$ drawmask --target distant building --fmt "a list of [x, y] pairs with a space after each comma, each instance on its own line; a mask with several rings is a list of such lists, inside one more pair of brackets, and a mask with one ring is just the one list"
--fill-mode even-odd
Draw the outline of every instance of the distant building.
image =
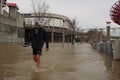
[[[42, 26], [48, 33], [50, 43], [51, 42], [62, 42], [63, 38], [63, 34], [65, 37], [65, 41], [68, 42], [70, 38], [71, 33], [70, 26], [71, 28], [71, 23], [72, 23], [70, 19], [68, 17], [61, 15], [49, 13], [45, 13], [44, 15], [40, 16], [40, 15], [36, 17], [35, 13], [27, 13], [23, 14], [24, 16], [24, 22], [25, 36], [25, 42], [27, 42], [27, 40], [29, 37], [31, 28], [35, 27], [34, 26], [35, 21], [38, 21]], [[43, 20], [41, 21], [39, 21], [39, 17], [42, 17]]]

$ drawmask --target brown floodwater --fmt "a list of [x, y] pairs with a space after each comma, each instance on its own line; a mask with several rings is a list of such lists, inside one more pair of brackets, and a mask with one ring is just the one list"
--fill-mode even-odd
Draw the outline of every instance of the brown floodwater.
[[39, 71], [40, 72], [34, 72], [33, 68], [35, 64], [35, 63], [32, 58], [32, 51], [31, 47], [23, 47], [22, 44], [14, 43], [0, 43], [0, 80], [120, 80], [120, 61], [113, 60], [110, 56], [105, 55], [105, 53], [100, 53], [99, 51], [93, 50], [89, 44], [85, 43], [79, 43], [74, 46], [71, 46], [71, 44], [66, 44], [65, 43], [64, 48], [61, 43], [52, 43], [50, 44], [50, 48], [48, 52], [47, 53], [43, 47], [43, 54], [41, 57], [41, 67]]

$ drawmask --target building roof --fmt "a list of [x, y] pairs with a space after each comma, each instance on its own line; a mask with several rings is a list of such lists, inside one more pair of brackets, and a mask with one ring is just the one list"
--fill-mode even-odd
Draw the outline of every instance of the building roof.
[[67, 17], [62, 15], [51, 13], [44, 13], [44, 15], [43, 15], [40, 13], [36, 14], [38, 13], [23, 13], [25, 19], [26, 18], [34, 17], [38, 16], [46, 18], [52, 18], [64, 20], [68, 22], [68, 24], [69, 22], [71, 26], [72, 25], [72, 21]]
[[19, 9], [16, 3], [7, 3], [7, 6], [12, 7], [16, 7], [18, 11]]

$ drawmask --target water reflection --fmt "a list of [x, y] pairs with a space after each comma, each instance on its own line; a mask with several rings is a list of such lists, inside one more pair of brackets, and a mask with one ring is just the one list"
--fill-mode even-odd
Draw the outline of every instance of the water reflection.
[[106, 71], [110, 79], [111, 80], [111, 79], [114, 80], [119, 80], [120, 78], [120, 61], [115, 60], [111, 57], [107, 55], [102, 56], [104, 57], [105, 65], [106, 67]]
[[2, 78], [4, 76], [8, 77], [13, 75], [15, 73], [13, 72], [14, 68], [13, 69], [12, 64], [16, 63], [18, 60], [17, 56], [19, 56], [20, 55], [16, 53], [19, 52], [19, 48], [18, 50], [16, 46], [13, 46], [9, 44], [5, 44], [1, 43], [0, 46], [0, 77]]
[[105, 54], [105, 59], [104, 57], [105, 61], [106, 71], [111, 72], [112, 70], [112, 65], [113, 59], [110, 57], [106, 55]]
[[111, 57], [104, 55], [106, 53], [100, 53], [91, 49], [89, 45], [85, 43], [79, 44], [78, 44], [74, 47], [69, 45], [69, 48], [68, 45], [64, 46], [64, 48], [60, 46], [62, 46], [62, 44], [53, 44], [49, 46], [52, 48], [49, 52], [44, 54], [41, 58], [42, 62], [41, 71], [37, 73], [33, 72], [32, 69], [34, 63], [32, 59], [32, 51], [30, 47], [25, 48], [20, 44], [5, 44], [1, 43], [0, 46], [0, 80], [73, 80], [71, 79], [76, 80], [119, 80], [120, 78], [120, 61], [113, 60]]
[[[40, 75], [41, 75], [40, 72], [38, 73], [32, 73], [32, 80], [43, 80]], [[44, 80], [45, 80], [45, 79], [44, 78]]]
[[[0, 43], [0, 80], [21, 80], [19, 79], [24, 80], [26, 80], [26, 73], [24, 71], [28, 70], [30, 73], [30, 70], [28, 66], [30, 66], [32, 64], [28, 62], [26, 63], [25, 63], [27, 58], [27, 60], [31, 59], [27, 57], [30, 57], [31, 54], [27, 56], [26, 55], [28, 52], [20, 45], [22, 44], [12, 43]], [[27, 66], [27, 68], [25, 64], [31, 64]], [[27, 75], [29, 75], [28, 73]]]
[[119, 80], [120, 78], [120, 62], [118, 61], [113, 61], [112, 64], [112, 75], [115, 80]]

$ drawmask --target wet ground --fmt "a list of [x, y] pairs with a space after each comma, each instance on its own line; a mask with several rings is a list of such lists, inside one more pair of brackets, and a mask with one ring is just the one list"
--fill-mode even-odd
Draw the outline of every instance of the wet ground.
[[65, 44], [64, 47], [59, 43], [50, 44], [50, 50], [47, 52], [44, 51], [44, 48], [43, 50], [43, 54], [41, 57], [41, 68], [39, 72], [34, 72], [32, 68], [35, 64], [33, 60], [32, 59], [32, 51], [31, 47], [22, 47], [22, 44], [0, 43], [0, 80], [120, 80], [120, 61], [116, 61], [111, 58], [112, 57], [107, 56], [103, 53], [101, 53], [97, 51], [92, 49], [90, 45], [86, 43], [81, 43], [74, 45], [76, 46], [72, 46], [69, 44]]

